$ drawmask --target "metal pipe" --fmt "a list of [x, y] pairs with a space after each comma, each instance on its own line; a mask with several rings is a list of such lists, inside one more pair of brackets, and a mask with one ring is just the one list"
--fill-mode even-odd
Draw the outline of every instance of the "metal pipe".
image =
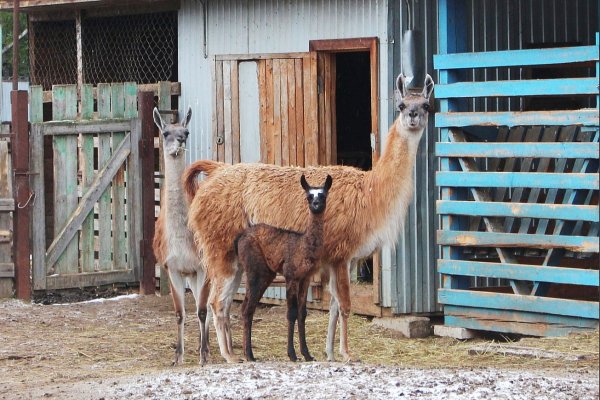
[[12, 62], [13, 66], [12, 90], [18, 90], [18, 62], [19, 40], [19, 0], [13, 0], [13, 58]]

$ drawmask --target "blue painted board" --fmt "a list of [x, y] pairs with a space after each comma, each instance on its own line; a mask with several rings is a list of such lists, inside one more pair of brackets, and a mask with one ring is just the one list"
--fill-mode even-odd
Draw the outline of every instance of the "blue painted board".
[[[448, 326], [459, 327], [469, 329], [498, 332], [518, 334], [534, 336], [555, 337], [566, 336], [574, 332], [582, 332], [597, 329], [597, 326], [583, 327], [572, 326], [570, 321], [579, 320], [589, 322], [591, 326], [596, 320], [574, 318], [562, 316], [557, 318], [557, 322], [550, 323], [542, 322], [543, 314], [532, 314], [540, 316], [539, 320], [521, 323], [508, 320], [499, 320], [494, 317], [483, 318], [479, 319], [469, 316], [465, 317], [463, 316], [445, 315], [444, 320], [444, 324]], [[516, 318], [520, 317], [521, 312], [512, 312], [511, 314]]]
[[474, 261], [450, 260], [438, 260], [438, 272], [444, 274], [519, 280], [554, 283], [593, 286], [599, 286], [599, 270], [571, 268], [553, 267], [535, 265], [498, 263]]
[[460, 82], [443, 85], [436, 85], [435, 90], [435, 99], [448, 98], [498, 97], [515, 96], [556, 95], [585, 95], [596, 94], [598, 91], [598, 85], [597, 78], [574, 78], [552, 79], [501, 81], [471, 82]]
[[439, 289], [438, 294], [439, 303], [460, 306], [476, 306], [481, 308], [485, 308], [509, 310], [534, 312], [555, 315], [562, 315], [575, 317], [599, 319], [599, 302], [552, 298], [522, 295], [499, 293], [451, 289]]
[[599, 146], [586, 143], [568, 143], [564, 142], [550, 143], [527, 143], [525, 146], [523, 142], [516, 143], [474, 142], [464, 143], [446, 142], [444, 143], [436, 143], [435, 152], [436, 156], [441, 157], [493, 157], [497, 158], [530, 157], [565, 158], [593, 158], [598, 159], [600, 155]]
[[439, 245], [462, 246], [505, 247], [527, 247], [545, 249], [562, 248], [576, 252], [599, 252], [599, 241], [598, 237], [528, 234], [485, 232], [459, 231], [437, 230], [437, 242]]
[[[597, 109], [584, 109], [586, 110], [568, 111], [538, 111], [516, 112], [440, 112], [435, 114], [435, 126], [439, 128], [448, 127], [457, 127], [476, 126], [480, 125], [487, 126], [506, 126], [510, 127], [524, 125], [549, 125], [564, 126], [568, 125], [587, 126], [600, 126], [600, 121]], [[440, 101], [443, 105], [444, 100]]]
[[598, 45], [592, 45], [590, 46], [581, 46], [543, 49], [513, 50], [486, 52], [443, 54], [434, 55], [434, 68], [440, 70], [474, 68], [487, 68], [492, 67], [542, 65], [572, 63], [579, 62], [594, 61], [598, 60]]
[[448, 187], [501, 187], [514, 188], [518, 187], [539, 188], [576, 189], [580, 189], [599, 190], [599, 178], [597, 174], [568, 173], [538, 173], [516, 172], [470, 172], [448, 171], [440, 171], [436, 173], [436, 182], [437, 186]]
[[518, 203], [488, 202], [438, 200], [436, 203], [436, 210], [438, 214], [466, 215], [473, 216], [485, 216], [537, 218], [599, 222], [599, 209], [597, 205], [585, 206], [587, 205]]

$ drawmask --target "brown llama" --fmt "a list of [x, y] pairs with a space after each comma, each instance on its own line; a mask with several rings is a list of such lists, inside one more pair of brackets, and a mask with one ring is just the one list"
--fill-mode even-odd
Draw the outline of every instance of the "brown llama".
[[[422, 93], [416, 95], [408, 93], [403, 76], [399, 76], [396, 83], [401, 95], [400, 114], [390, 128], [382, 156], [369, 172], [343, 166], [287, 167], [262, 164], [222, 164], [207, 160], [196, 161], [187, 168], [183, 177], [186, 193], [194, 199], [190, 204], [189, 225], [194, 234], [211, 282], [209, 301], [212, 309], [221, 354], [229, 362], [239, 361], [232, 351], [229, 314], [232, 300], [241, 280], [242, 270], [238, 266], [233, 244], [236, 237], [248, 226], [263, 223], [298, 232], [304, 228], [306, 210], [298, 180], [303, 174], [312, 181], [321, 181], [330, 174], [336, 182], [336, 189], [328, 198], [328, 210], [324, 223], [324, 250], [318, 263], [328, 268], [330, 277], [329, 288], [331, 295], [330, 314], [326, 346], [328, 360], [334, 361], [333, 346], [337, 321], [340, 316], [340, 353], [346, 361], [352, 359], [348, 349], [348, 319], [351, 308], [349, 270], [353, 260], [367, 256], [384, 244], [393, 245], [397, 240], [413, 191], [413, 171], [419, 142], [428, 121], [429, 100], [434, 84], [432, 78], [427, 74]], [[195, 177], [204, 171], [208, 176], [199, 184]]]
[[247, 361], [255, 361], [252, 349], [251, 338], [252, 323], [257, 304], [265, 291], [273, 281], [277, 273], [282, 273], [286, 281], [288, 333], [288, 355], [291, 361], [297, 361], [293, 340], [296, 319], [298, 323], [298, 330], [301, 352], [307, 362], [315, 359], [310, 354], [306, 343], [305, 328], [307, 293], [311, 278], [318, 268], [317, 262], [323, 249], [323, 223], [327, 196], [333, 180], [328, 174], [323, 187], [312, 187], [308, 184], [303, 174], [299, 182], [304, 190], [310, 212], [308, 227], [304, 233], [287, 230], [264, 224], [258, 224], [245, 229], [236, 240], [234, 245], [239, 262], [246, 274], [246, 291], [242, 309], [244, 333], [243, 346]]
[[181, 179], [186, 165], [185, 158], [185, 145], [189, 132], [187, 128], [191, 118], [191, 108], [189, 108], [182, 124], [165, 124], [158, 110], [154, 108], [153, 115], [155, 123], [158, 127], [163, 139], [165, 174], [165, 182], [161, 198], [161, 204], [159, 216], [156, 222], [153, 249], [158, 263], [167, 270], [170, 282], [171, 293], [177, 318], [178, 329], [174, 365], [183, 364], [184, 344], [185, 306], [184, 301], [186, 279], [187, 280], [196, 301], [200, 332], [201, 363], [206, 362], [208, 347], [208, 326], [205, 319], [210, 318], [207, 314], [206, 306], [200, 311], [200, 303], [206, 304], [209, 291], [203, 289], [206, 274], [201, 265], [201, 260], [197, 252], [192, 233], [187, 226], [188, 206]]

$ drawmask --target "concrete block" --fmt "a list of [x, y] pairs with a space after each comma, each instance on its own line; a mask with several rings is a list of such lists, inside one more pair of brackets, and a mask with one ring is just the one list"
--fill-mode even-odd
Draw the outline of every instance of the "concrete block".
[[408, 338], [423, 338], [431, 335], [431, 326], [430, 319], [426, 317], [410, 316], [398, 316], [400, 317], [386, 318], [374, 318], [373, 323], [384, 328], [400, 332], [404, 336]]
[[441, 325], [435, 325], [433, 331], [435, 336], [448, 337], [464, 340], [462, 339], [471, 339], [477, 336], [475, 331], [469, 329], [458, 327], [449, 326]]

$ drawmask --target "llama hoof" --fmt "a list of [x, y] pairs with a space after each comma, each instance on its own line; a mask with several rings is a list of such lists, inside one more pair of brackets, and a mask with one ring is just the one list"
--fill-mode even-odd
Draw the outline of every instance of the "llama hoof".
[[347, 364], [354, 363], [360, 363], [361, 361], [361, 360], [348, 354], [344, 354], [346, 355], [343, 355], [344, 363], [349, 363]]
[[183, 365], [183, 356], [181, 355], [176, 355], [176, 356], [174, 360], [171, 365], [172, 366]]
[[232, 357], [230, 358], [229, 358], [225, 361], [229, 364], [236, 364], [243, 363], [243, 360], [241, 358], [237, 357]]
[[311, 361], [315, 361], [315, 358], [309, 354], [308, 355], [304, 355], [304, 357], [305, 361], [309, 362]]
[[299, 359], [297, 357], [294, 353], [294, 355], [288, 355], [290, 360], [290, 361], [295, 362]]

